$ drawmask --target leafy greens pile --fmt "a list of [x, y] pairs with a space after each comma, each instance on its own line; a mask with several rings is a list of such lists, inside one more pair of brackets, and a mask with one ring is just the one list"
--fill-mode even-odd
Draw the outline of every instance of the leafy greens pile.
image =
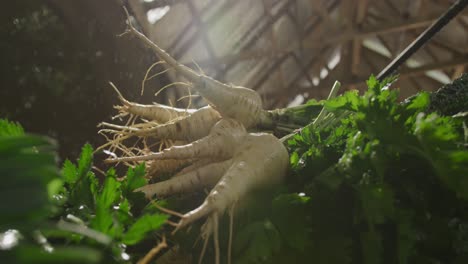
[[468, 112], [468, 75], [466, 74], [452, 85], [432, 94], [423, 92], [402, 103], [398, 103], [398, 91], [388, 88], [392, 78], [379, 83], [373, 76], [367, 81], [368, 89], [362, 97], [355, 91], [349, 91], [338, 97], [321, 103], [329, 113], [321, 124], [305, 128], [287, 142], [291, 155], [292, 170], [286, 190], [280, 191], [268, 208], [252, 210], [251, 216], [257, 220], [237, 230], [235, 249], [238, 263], [325, 263], [329, 264], [360, 263], [374, 264], [383, 263], [468, 263]]
[[121, 263], [134, 262], [157, 244], [159, 239], [155, 236], [150, 236], [150, 232], [160, 229], [168, 217], [159, 213], [156, 208], [148, 205], [142, 193], [134, 193], [133, 190], [146, 184], [144, 164], [128, 170], [125, 178], [119, 180], [114, 169], [108, 170], [102, 184], [98, 183], [98, 178], [92, 171], [92, 147], [87, 144], [83, 148], [76, 166], [67, 159], [61, 172], [56, 166], [55, 143], [47, 138], [25, 134], [20, 125], [4, 120], [0, 120], [0, 174], [2, 178], [0, 189], [0, 210], [2, 215], [0, 224], [0, 257], [4, 263], [103, 263], [116, 262]]

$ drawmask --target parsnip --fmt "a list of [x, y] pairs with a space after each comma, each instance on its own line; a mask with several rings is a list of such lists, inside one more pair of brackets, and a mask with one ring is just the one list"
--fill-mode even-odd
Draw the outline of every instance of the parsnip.
[[209, 194], [202, 205], [195, 209], [185, 214], [179, 223], [178, 229], [214, 212], [221, 214], [231, 205], [234, 204], [248, 193], [254, 189], [280, 183], [286, 174], [289, 163], [289, 156], [287, 151], [283, 144], [275, 137], [269, 134], [261, 133], [256, 134], [250, 134], [246, 137], [244, 142], [237, 148], [233, 158], [231, 167], [226, 172]]
[[[138, 128], [133, 126], [120, 126], [103, 122], [99, 124], [102, 126], [108, 126], [120, 130], [120, 133], [130, 136], [151, 137], [159, 139], [166, 139], [187, 141], [191, 141], [199, 139], [207, 135], [214, 124], [220, 120], [221, 118], [218, 113], [208, 106], [199, 109], [190, 115], [184, 118], [175, 120], [171, 122], [151, 127]], [[206, 124], [201, 127], [200, 124]]]
[[127, 113], [139, 116], [143, 118], [155, 121], [159, 123], [166, 123], [178, 118], [184, 117], [188, 115], [193, 114], [198, 109], [187, 109], [177, 108], [155, 103], [152, 105], [145, 105], [131, 102], [124, 98], [120, 92], [112, 82], [110, 82], [111, 87], [115, 90], [122, 105], [116, 107], [120, 112]]
[[[128, 22], [129, 32], [141, 40], [171, 67], [193, 84], [193, 88], [209, 102], [209, 106], [196, 110], [185, 110], [158, 105], [146, 106], [129, 102], [118, 93], [123, 106], [118, 110], [148, 119], [157, 121], [163, 124], [153, 127], [132, 125], [128, 126], [110, 126], [126, 136], [154, 137], [162, 140], [169, 139], [186, 141], [191, 143], [172, 147], [146, 155], [121, 157], [108, 160], [110, 162], [150, 161], [151, 166], [161, 166], [160, 171], [166, 165], [175, 171], [174, 167], [169, 166], [170, 162], [180, 161], [192, 163], [168, 180], [142, 187], [136, 190], [144, 193], [148, 199], [154, 196], [161, 197], [197, 191], [207, 187], [213, 187], [202, 204], [197, 208], [182, 215], [166, 209], [161, 209], [180, 218], [174, 232], [202, 218], [208, 218], [202, 229], [202, 237], [206, 240], [213, 234], [215, 247], [216, 263], [219, 263], [219, 245], [217, 237], [219, 217], [229, 208], [232, 220], [233, 207], [249, 193], [257, 189], [280, 183], [285, 178], [289, 164], [288, 152], [280, 140], [268, 133], [248, 133], [247, 130], [262, 127], [271, 127], [273, 123], [272, 119], [278, 116], [263, 110], [260, 96], [254, 91], [247, 88], [224, 84], [207, 76], [200, 74], [181, 64], [139, 32]], [[159, 162], [169, 162], [164, 165], [157, 165]], [[206, 248], [206, 241], [203, 247], [203, 253]]]
[[200, 159], [194, 162], [190, 165], [182, 169], [176, 174], [175, 173], [174, 178], [192, 171], [209, 164], [213, 162], [211, 159], [207, 158], [208, 159]]
[[244, 127], [238, 122], [232, 119], [222, 119], [216, 123], [210, 131], [209, 135], [194, 142], [186, 145], [178, 146], [174, 146], [157, 153], [132, 157], [124, 157], [105, 160], [108, 162], [119, 162], [140, 161], [164, 159], [183, 159], [206, 158], [210, 158], [213, 160], [225, 159], [231, 157], [236, 147], [242, 142], [243, 138], [247, 133]]
[[167, 106], [160, 104], [155, 103], [151, 105], [147, 105], [130, 102], [127, 102], [127, 104], [123, 104], [124, 106], [119, 109], [120, 111], [136, 115], [149, 120], [153, 120], [159, 123], [166, 123], [179, 118], [185, 117], [194, 113], [198, 109], [184, 109]]
[[144, 192], [146, 197], [149, 199], [155, 195], [160, 198], [183, 193], [188, 193], [201, 190], [206, 187], [212, 188], [219, 180], [232, 162], [232, 160], [228, 160], [209, 164], [183, 174], [181, 174], [168, 180], [157, 183], [144, 186], [135, 191], [139, 191]]
[[[281, 182], [286, 174], [289, 162], [288, 152], [282, 143], [276, 138], [269, 134], [260, 133], [258, 134], [250, 134], [245, 137], [245, 141], [237, 147], [229, 167], [199, 207], [181, 216], [181, 219], [177, 225], [174, 232], [186, 226], [203, 217], [207, 217], [207, 221], [202, 228], [202, 236], [205, 241], [199, 263], [200, 263], [206, 248], [207, 241], [212, 233], [214, 236], [215, 258], [215, 263], [220, 263], [218, 235], [218, 217], [223, 215], [226, 210], [234, 207], [236, 203], [248, 194], [258, 188], [276, 184]], [[154, 191], [166, 194], [172, 192], [162, 189]], [[200, 187], [200, 184], [191, 182], [190, 186]], [[231, 218], [233, 213], [230, 209]], [[174, 182], [178, 178], [173, 178]], [[148, 191], [147, 194], [153, 194]]]
[[271, 124], [270, 116], [267, 111], [263, 110], [261, 98], [258, 93], [248, 88], [237, 86], [224, 84], [208, 76], [197, 73], [191, 69], [183, 65], [178, 62], [162, 49], [150, 40], [143, 34], [137, 31], [130, 22], [127, 22], [130, 32], [139, 39], [169, 65], [173, 67], [177, 72], [193, 83], [193, 88], [201, 94], [210, 104], [214, 109], [220, 113], [222, 117], [235, 119], [241, 122], [247, 128], [258, 126], [262, 126], [262, 124]]
[[191, 163], [191, 160], [185, 160], [165, 159], [167, 160], [162, 160], [148, 161], [146, 167], [146, 177], [149, 178], [156, 178], [162, 174], [173, 173], [187, 165]]

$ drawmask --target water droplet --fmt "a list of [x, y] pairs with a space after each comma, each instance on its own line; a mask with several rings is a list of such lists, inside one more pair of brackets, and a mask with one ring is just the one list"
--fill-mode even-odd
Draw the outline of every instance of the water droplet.
[[130, 257], [127, 253], [123, 252], [121, 254], [121, 258], [126, 261], [130, 259]]
[[6, 250], [10, 249], [14, 247], [18, 244], [19, 239], [21, 238], [21, 234], [16, 230], [10, 229], [3, 233], [0, 233], [0, 250]]

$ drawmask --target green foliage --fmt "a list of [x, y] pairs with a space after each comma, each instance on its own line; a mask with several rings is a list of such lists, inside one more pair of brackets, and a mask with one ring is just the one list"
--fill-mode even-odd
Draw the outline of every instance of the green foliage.
[[[307, 223], [306, 205], [311, 198], [292, 193], [294, 194], [283, 194], [276, 197], [272, 203], [272, 219], [279, 232], [284, 239], [287, 246], [291, 248], [303, 251], [308, 245], [307, 237], [311, 230], [308, 230]], [[296, 217], [291, 218], [292, 214]]]
[[[132, 247], [127, 251], [127, 246], [134, 246], [147, 239], [149, 233], [159, 230], [167, 220], [167, 216], [150, 210], [146, 213], [141, 212], [146, 204], [143, 193], [133, 193], [136, 188], [146, 184], [144, 164], [128, 169], [127, 176], [119, 179], [114, 168], [108, 170], [102, 184], [99, 184], [99, 178], [91, 171], [93, 160], [93, 149], [88, 143], [84, 146], [76, 165], [68, 160], [64, 162], [61, 173], [56, 166], [55, 144], [46, 138], [25, 134], [19, 125], [0, 119], [0, 173], [3, 177], [0, 189], [0, 207], [2, 214], [0, 221], [0, 257], [10, 263], [102, 263], [134, 261], [150, 249], [144, 247], [136, 248]], [[3, 244], [3, 239], [8, 236], [13, 237], [11, 244]], [[152, 238], [153, 245], [157, 242]]]
[[273, 110], [268, 113], [272, 114], [271, 118], [275, 120], [278, 131], [275, 132], [282, 135], [285, 131], [292, 131], [291, 129], [300, 128], [296, 125], [304, 126], [311, 122], [319, 113], [322, 107], [322, 103], [317, 101], [313, 99], [303, 104], [298, 106], [279, 109]]
[[78, 167], [73, 164], [69, 161], [66, 161], [63, 167], [62, 171], [66, 180], [68, 185], [70, 186], [69, 191], [69, 203], [76, 207], [85, 206], [92, 209], [94, 205], [94, 201], [97, 188], [98, 184], [96, 176], [90, 170], [92, 163], [92, 147], [87, 143], [82, 149], [82, 151], [78, 160]]
[[236, 261], [236, 263], [253, 263], [264, 262], [271, 259], [275, 253], [278, 253], [280, 246], [280, 235], [276, 227], [268, 219], [253, 222], [244, 227], [240, 233], [236, 236], [234, 243], [235, 254], [240, 256]]
[[159, 229], [163, 225], [167, 219], [166, 215], [159, 214], [155, 214], [151, 215], [147, 214], [139, 218], [133, 225], [129, 227], [128, 231], [124, 235], [122, 242], [128, 245], [133, 245], [139, 242], [144, 239], [146, 234], [151, 231]]
[[9, 121], [4, 119], [0, 119], [0, 135], [1, 137], [12, 136], [22, 136], [24, 135], [24, 131], [21, 125]]
[[[248, 225], [239, 227], [237, 235], [243, 242], [242, 253], [238, 253], [238, 263], [442, 263], [461, 263], [468, 258], [468, 237], [464, 229], [468, 224], [468, 160], [466, 118], [462, 113], [455, 116], [439, 116], [448, 112], [433, 109], [435, 95], [423, 92], [402, 103], [397, 102], [398, 91], [388, 88], [393, 79], [380, 82], [373, 76], [367, 81], [368, 89], [362, 96], [354, 90], [324, 102], [324, 106], [330, 113], [320, 125], [306, 127], [288, 140], [292, 171], [285, 191], [272, 200], [270, 209], [250, 213], [262, 220], [255, 223], [258, 238], [254, 239], [252, 227]], [[279, 238], [262, 239], [266, 230], [261, 223], [270, 223], [269, 230], [275, 230]], [[461, 103], [457, 109], [453, 108], [449, 114], [467, 111]], [[460, 94], [459, 90], [451, 90], [451, 94]], [[455, 86], [460, 87], [458, 80]]]
[[[48, 209], [48, 199], [47, 184], [59, 175], [55, 166], [56, 156], [54, 150], [56, 144], [52, 141], [43, 137], [29, 135], [25, 135], [21, 126], [6, 120], [0, 120], [0, 174], [2, 178], [2, 183], [0, 186], [0, 211], [2, 215], [0, 218], [0, 230], [4, 230], [12, 228], [32, 228], [47, 217]], [[38, 173], [42, 177], [36, 177]]]
[[468, 73], [464, 73], [461, 77], [454, 81], [453, 83], [445, 85], [437, 91], [431, 94], [431, 103], [429, 107], [430, 111], [435, 111], [443, 115], [453, 115], [459, 112], [464, 112], [468, 111]]
[[134, 168], [129, 168], [127, 172], [126, 180], [122, 184], [122, 192], [127, 196], [133, 193], [133, 189], [134, 190], [143, 186], [147, 184], [147, 182], [144, 176], [145, 176], [145, 165], [146, 164], [142, 163], [141, 164], [137, 166]]
[[20, 263], [58, 263], [56, 264], [63, 263], [99, 263], [102, 259], [102, 255], [100, 251], [88, 247], [72, 246], [62, 246], [54, 247], [53, 252], [48, 252], [41, 248], [36, 247], [32, 246], [20, 246], [17, 250], [18, 254], [17, 261]]

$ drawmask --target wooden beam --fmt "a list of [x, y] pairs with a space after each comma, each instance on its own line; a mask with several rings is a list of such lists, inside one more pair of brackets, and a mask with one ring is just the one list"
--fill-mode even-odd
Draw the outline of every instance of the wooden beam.
[[313, 81], [307, 71], [299, 57], [294, 53], [291, 53], [292, 57], [296, 63], [302, 74], [304, 78], [308, 81], [311, 86], [313, 86]]
[[380, 42], [390, 53], [391, 57], [394, 57], [397, 52], [394, 47], [392, 47], [390, 43], [384, 38], [384, 35], [376, 35], [376, 37]]
[[[433, 63], [428, 64], [417, 67], [409, 68], [404, 68], [399, 71], [399, 79], [404, 78], [416, 76], [421, 75], [429, 71], [446, 69], [453, 68], [465, 65], [468, 65], [468, 55], [451, 60], [443, 62]], [[357, 84], [364, 82], [369, 76], [362, 76], [356, 80], [344, 80], [342, 81], [344, 85]]]
[[361, 26], [361, 25], [364, 21], [367, 14], [367, 12], [369, 4], [369, 0], [359, 0], [358, 2], [358, 6], [356, 14], [356, 22], [357, 26]]
[[[432, 17], [430, 18], [419, 18], [409, 19], [403, 22], [396, 23], [392, 22], [384, 25], [380, 25], [376, 27], [365, 29], [355, 32], [351, 31], [341, 35], [334, 37], [325, 39], [325, 44], [331, 44], [340, 43], [356, 38], [363, 38], [380, 34], [386, 34], [395, 32], [399, 32], [403, 31], [417, 28], [426, 27], [433, 23], [438, 17]], [[305, 48], [311, 47], [310, 43], [309, 45], [305, 45]]]
[[393, 14], [394, 15], [401, 15], [401, 13], [399, 9], [398, 8], [398, 7], [393, 1], [389, 0], [384, 0], [384, 2], [387, 6], [389, 8], [381, 9], [382, 10], [390, 10]]
[[420, 92], [422, 89], [421, 90], [421, 86], [418, 82], [416, 78], [413, 77], [415, 76], [412, 76], [408, 77], [408, 79], [411, 83], [412, 84], [416, 91]]
[[365, 29], [358, 33], [359, 37], [363, 37], [370, 36], [378, 34], [384, 34], [403, 31], [411, 29], [421, 28], [422, 27], [426, 27], [433, 23], [439, 17], [424, 17], [420, 18], [407, 19], [402, 22], [396, 23], [392, 22], [385, 25], [381, 25], [375, 28]]
[[[336, 1], [332, 2], [330, 6], [324, 6], [323, 2], [328, 4], [331, 1], [320, 2], [316, 2], [317, 6], [317, 10], [319, 15], [319, 17], [323, 22], [325, 24], [329, 25], [333, 25], [331, 18], [330, 12], [332, 12], [341, 2], [341, 0], [340, 1]], [[306, 24], [304, 35], [308, 35], [312, 33], [312, 31], [316, 29], [314, 28], [309, 25], [314, 24], [317, 18], [315, 16], [311, 16], [309, 20]]]
[[271, 65], [267, 69], [263, 71], [265, 73], [260, 76], [260, 77], [251, 87], [251, 89], [256, 90], [269, 78], [271, 74], [273, 74], [280, 65], [289, 57], [290, 53], [286, 53], [288, 54], [285, 54], [278, 59]]
[[[296, 29], [297, 35], [297, 39], [298, 39], [300, 44], [298, 52], [299, 54], [303, 54], [303, 48], [302, 41], [300, 41], [300, 40], [304, 39], [303, 35], [303, 28], [301, 24], [299, 22], [297, 18], [298, 18], [298, 7], [297, 2], [295, 7], [296, 9], [296, 14], [294, 15], [290, 12], [288, 12], [288, 16], [294, 25]], [[304, 77], [309, 83], [311, 85], [313, 85], [313, 82], [303, 64], [301, 60], [296, 54], [295, 52], [292, 52], [291, 55]]]
[[147, 10], [158, 8], [166, 6], [173, 6], [173, 5], [185, 2], [185, 0], [154, 0], [156, 1], [149, 2], [145, 2], [141, 1], [140, 6], [142, 3], [142, 7], [143, 7]]
[[[287, 0], [287, 2], [281, 6], [279, 8], [276, 14], [269, 18], [265, 22], [261, 22], [265, 19], [261, 16], [254, 24], [254, 27], [238, 39], [241, 40], [247, 40], [242, 44], [240, 44], [240, 53], [241, 53], [247, 50], [253, 45], [254, 45], [257, 40], [261, 36], [278, 20], [283, 16], [283, 15], [296, 0]], [[234, 67], [238, 61], [236, 59], [231, 61], [227, 62], [225, 68], [217, 73], [214, 79], [219, 79], [219, 77], [225, 75], [227, 71]], [[224, 60], [220, 57], [220, 61], [224, 62]], [[281, 0], [277, 2], [282, 2]]]
[[379, 68], [378, 68], [376, 64], [369, 58], [367, 53], [363, 52], [362, 54], [362, 58], [364, 62], [368, 65], [371, 71], [371, 73], [377, 74], [377, 72], [381, 69]]
[[466, 55], [447, 61], [443, 62], [439, 62], [423, 65], [419, 67], [411, 68], [403, 68], [400, 72], [400, 76], [412, 76], [422, 74], [428, 71], [436, 70], [440, 70], [452, 68], [460, 66], [467, 65], [468, 63], [468, 55]]
[[[316, 50], [320, 50], [321, 46], [327, 46], [337, 44], [357, 38], [363, 38], [380, 34], [385, 34], [405, 30], [424, 27], [429, 25], [437, 18], [419, 18], [415, 19], [411, 19], [403, 23], [395, 23], [362, 30], [362, 31], [354, 33], [345, 33], [344, 35], [323, 39], [323, 36], [306, 40], [302, 40], [303, 49]], [[237, 54], [227, 54], [218, 58], [220, 62], [228, 64], [233, 64], [241, 61], [267, 57], [272, 55], [272, 51], [268, 50], [246, 50], [248, 51], [243, 51]], [[279, 50], [276, 51], [278, 57], [286, 53], [292, 52], [296, 50], [296, 46], [291, 45], [291, 46], [285, 49]], [[209, 60], [202, 61], [198, 61], [197, 64], [203, 67], [209, 67], [213, 65], [213, 61]], [[187, 65], [192, 65], [192, 62], [182, 62]]]
[[[359, 68], [361, 56], [361, 51], [362, 39], [360, 38], [354, 38], [353, 40], [352, 49], [351, 72], [354, 76], [359, 74]], [[354, 22], [354, 30], [361, 28], [363, 22], [367, 12], [368, 4], [368, 0], [359, 0], [357, 5], [356, 14], [356, 18]]]
[[[268, 79], [268, 75], [279, 67], [280, 67], [283, 62], [287, 59], [289, 54], [293, 52], [294, 52], [294, 50], [290, 50], [292, 51], [285, 53], [288, 55], [280, 57], [272, 66], [269, 70], [265, 71], [262, 77], [260, 77], [259, 81], [257, 81], [253, 87], [250, 87], [255, 90], [256, 90]], [[309, 27], [315, 27], [321, 23], [323, 22], [322, 18], [317, 18], [313, 24]], [[301, 74], [299, 74], [294, 82], [296, 82], [301, 79]], [[335, 5], [331, 5], [331, 9], [332, 9], [337, 6]], [[309, 66], [305, 66], [305, 69], [309, 69], [311, 67]], [[303, 39], [299, 41], [304, 41]]]
[[[255, 84], [255, 85], [251, 88], [255, 90], [263, 84], [268, 78], [268, 74], [276, 70], [288, 57], [290, 53], [294, 52], [294, 50], [290, 45], [289, 49], [292, 49], [290, 50], [280, 51], [274, 52], [277, 54], [275, 55], [280, 55], [280, 58], [266, 71], [264, 71], [264, 73]], [[316, 19], [309, 28], [313, 28], [322, 21], [320, 20], [322, 19]], [[328, 8], [333, 9], [336, 7], [336, 3], [338, 3], [338, 1], [334, 1], [330, 7]], [[278, 11], [277, 15], [278, 14], [287, 12], [287, 7], [286, 9]], [[235, 63], [231, 64], [230, 63], [230, 67], [233, 67], [237, 61]], [[231, 68], [227, 67], [226, 67], [225, 71], [229, 70]], [[280, 16], [279, 15], [277, 19], [279, 19]], [[273, 24], [269, 25], [272, 26]]]
[[[399, 73], [399, 77], [400, 79], [418, 76], [423, 74], [429, 71], [436, 70], [440, 70], [459, 67], [468, 65], [468, 55], [452, 60], [448, 61], [423, 65], [418, 67], [401, 69]], [[312, 88], [313, 89], [329, 89], [335, 80], [337, 78], [326, 78], [329, 80], [320, 83], [319, 87], [323, 88], [313, 87], [299, 87], [294, 90], [297, 93], [291, 93], [291, 96], [294, 96], [298, 93], [310, 92]], [[353, 77], [351, 76], [346, 79], [339, 80], [342, 84], [343, 89], [347, 89], [351, 86], [364, 84], [368, 77], [369, 76], [365, 76]], [[276, 96], [280, 93], [272, 93], [266, 95], [268, 96]], [[290, 87], [288, 90], [289, 92], [293, 91]], [[291, 81], [291, 85], [295, 85], [295, 83]]]
[[427, 43], [433, 45], [451, 52], [458, 55], [462, 55], [466, 53], [467, 51], [462, 48], [457, 47], [453, 45], [448, 44], [447, 41], [447, 40], [440, 39], [436, 36], [435, 36]]
[[198, 28], [197, 33], [195, 34], [200, 34], [204, 43], [206, 49], [210, 57], [213, 61], [217, 62], [216, 53], [215, 55], [214, 49], [209, 39], [207, 28], [201, 19], [201, 15], [199, 11], [197, 9], [193, 2], [193, 0], [187, 0], [186, 2], [192, 15], [194, 23], [195, 23]]
[[[178, 35], [174, 40], [169, 46], [168, 52], [173, 55], [174, 59], [179, 59], [197, 40], [200, 36], [196, 30], [184, 43], [180, 43], [186, 36], [190, 30], [196, 23], [189, 23]], [[200, 16], [203, 16], [215, 7], [217, 0], [212, 0], [202, 8], [198, 13], [198, 17], [200, 20]], [[208, 25], [216, 21], [211, 20], [216, 20], [221, 17], [213, 15], [212, 17], [208, 18], [207, 23]], [[231, 2], [231, 4], [225, 3], [221, 8], [232, 8], [232, 4], [231, 0], [226, 2]], [[192, 14], [192, 21], [195, 22], [195, 18]]]
[[[294, 89], [294, 87], [298, 81], [302, 79], [302, 74], [300, 73], [296, 73], [295, 76], [291, 82], [287, 85], [285, 90], [277, 90], [277, 91], [273, 93], [267, 94], [265, 95], [270, 95], [279, 96], [285, 93], [293, 95], [294, 95], [298, 94], [296, 92], [301, 89]], [[304, 67], [308, 69], [313, 67], [315, 64], [319, 63], [326, 54], [331, 51], [332, 47], [324, 46], [320, 51], [316, 53], [317, 55], [308, 62]], [[299, 92], [303, 92], [305, 91], [301, 91]]]
[[[278, 49], [278, 45], [274, 30], [274, 26], [272, 24], [269, 29], [267, 35], [267, 37], [272, 46], [272, 55]], [[272, 0], [262, 0], [263, 5], [265, 14], [268, 18], [270, 21], [273, 17], [272, 12], [273, 3]], [[279, 68], [275, 75], [280, 86], [282, 87], [284, 83], [283, 73], [282, 72], [281, 68]]]
[[362, 50], [363, 55], [365, 55], [371, 64], [369, 65], [374, 65], [373, 69], [376, 69], [372, 73], [376, 75], [383, 68], [391, 61], [391, 57], [388, 57], [371, 49], [367, 47], [363, 47], [363, 52]]
[[464, 26], [464, 29], [468, 31], [468, 22], [465, 21], [463, 17], [464, 16], [459, 16], [456, 20], [463, 28]]

